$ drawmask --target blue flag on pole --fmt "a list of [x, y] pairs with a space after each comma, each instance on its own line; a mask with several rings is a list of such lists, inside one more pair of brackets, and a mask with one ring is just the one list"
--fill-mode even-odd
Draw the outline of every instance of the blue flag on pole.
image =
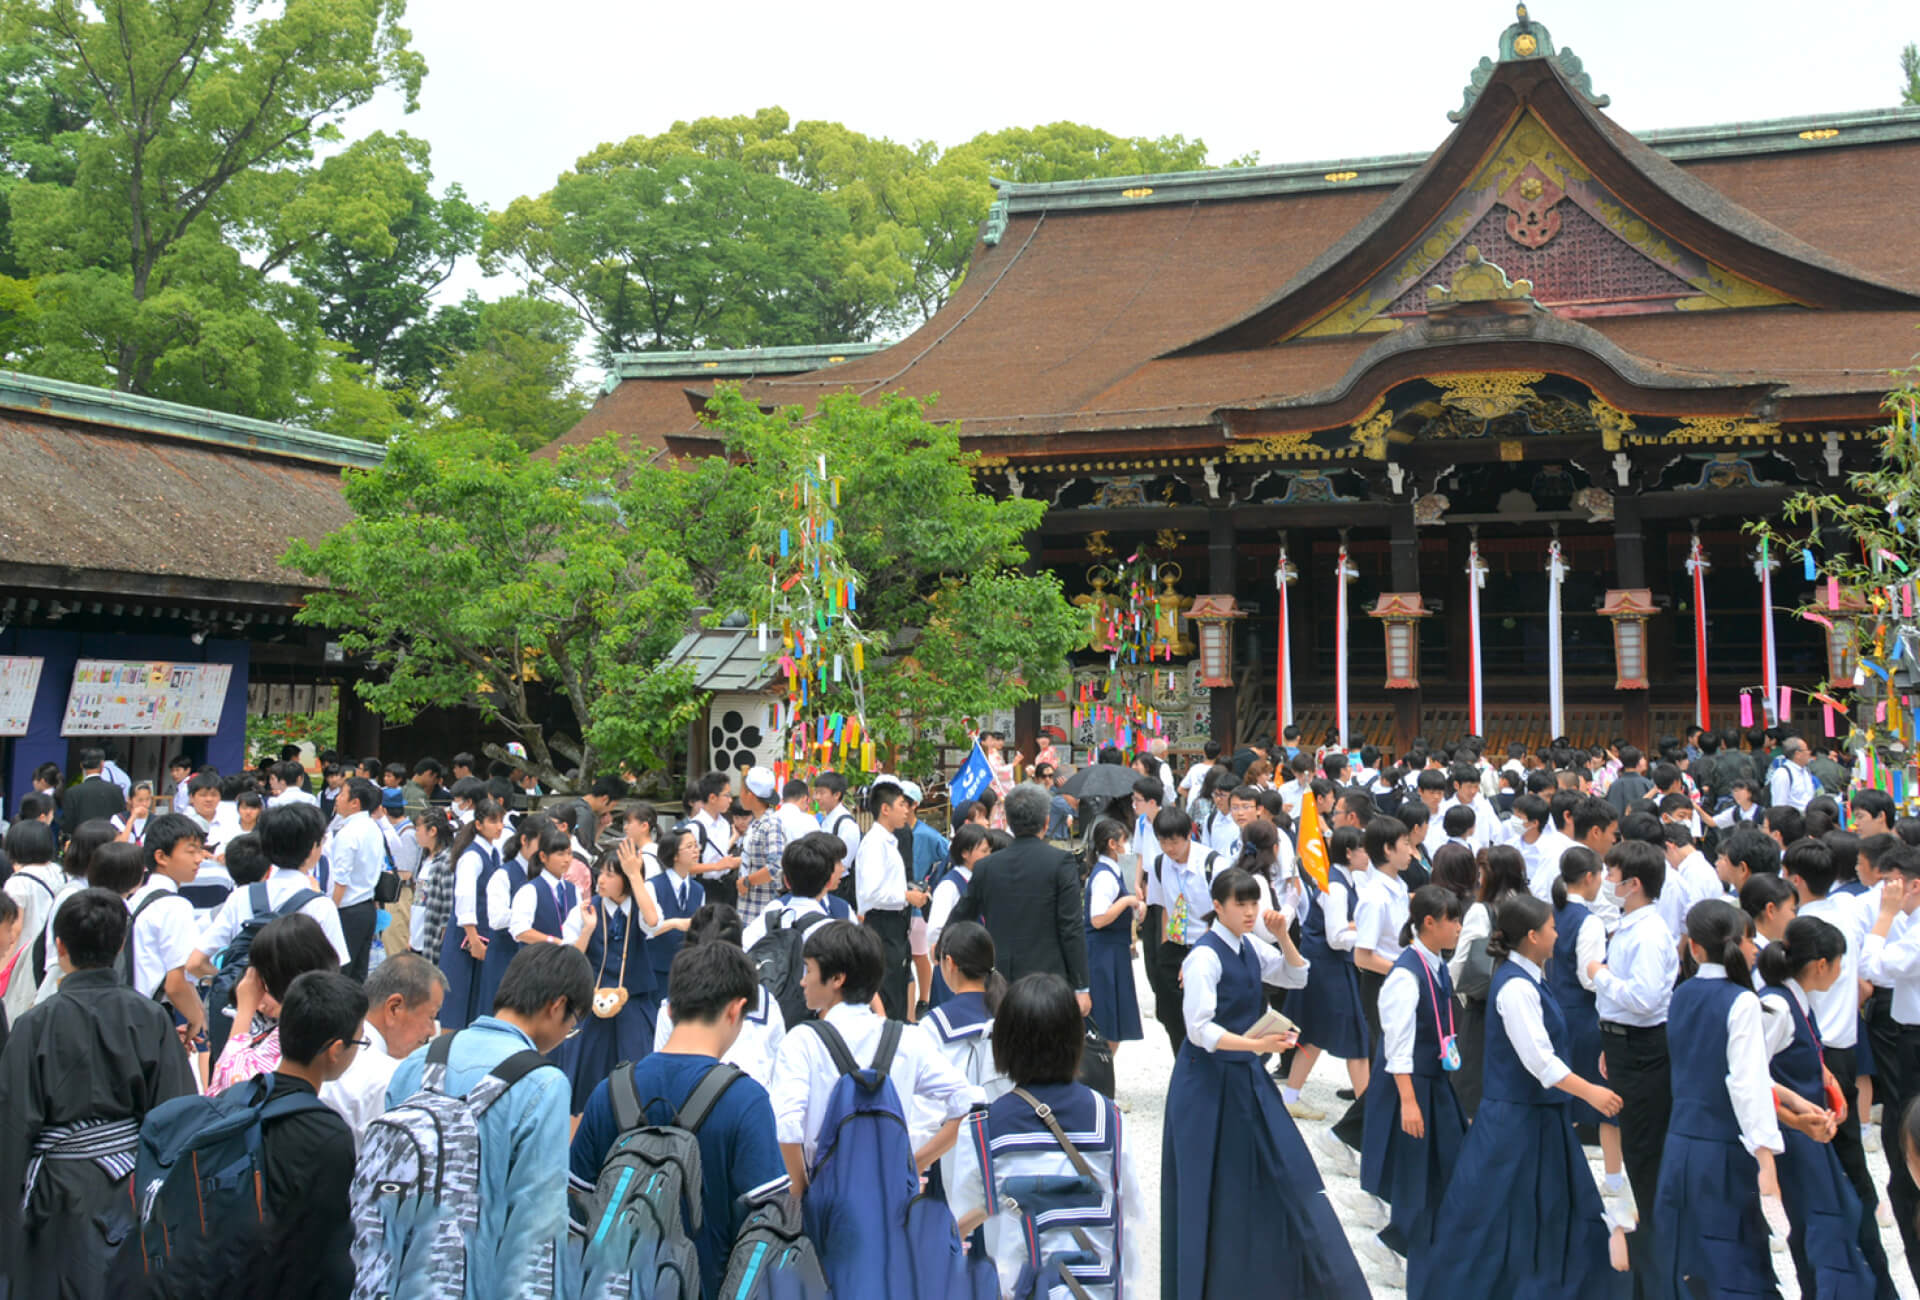
[[992, 772], [984, 753], [976, 739], [969, 757], [952, 779], [949, 785], [951, 805], [956, 807], [960, 804], [977, 800], [992, 782]]

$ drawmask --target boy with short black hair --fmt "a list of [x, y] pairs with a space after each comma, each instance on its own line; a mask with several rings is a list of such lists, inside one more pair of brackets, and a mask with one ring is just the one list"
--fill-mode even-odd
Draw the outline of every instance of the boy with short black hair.
[[[323, 1105], [265, 1122], [261, 1130], [261, 1193], [268, 1248], [256, 1255], [250, 1277], [255, 1293], [335, 1298], [349, 1295], [354, 1282], [350, 1189], [355, 1167], [354, 1133], [335, 1110]], [[363, 1027], [368, 1004], [362, 985], [337, 972], [309, 972], [294, 979], [282, 1001], [279, 1025], [282, 1057], [272, 1076], [269, 1101], [296, 1094], [318, 1097], [319, 1088], [341, 1077], [365, 1045]]]
[[180, 891], [196, 879], [205, 852], [201, 829], [193, 821], [174, 813], [153, 818], [142, 847], [150, 873], [146, 884], [127, 902], [132, 914], [130, 941], [133, 988], [140, 995], [170, 1003], [182, 1024], [185, 1042], [195, 1042], [205, 1029], [205, 1009], [186, 968], [200, 935], [193, 903]]
[[[662, 1046], [636, 1064], [616, 1067], [631, 1072], [634, 1091], [648, 1123], [670, 1124], [699, 1085], [721, 1062], [741, 1033], [744, 1017], [761, 995], [754, 964], [739, 947], [719, 942], [687, 946], [673, 961], [667, 998], [674, 1028]], [[732, 1080], [695, 1131], [701, 1154], [701, 1230], [691, 1236], [700, 1262], [703, 1294], [712, 1298], [723, 1281], [731, 1245], [752, 1205], [788, 1191], [789, 1177], [777, 1138], [772, 1106], [766, 1089], [743, 1073]], [[591, 1091], [570, 1149], [571, 1183], [576, 1190], [590, 1191], [618, 1134], [610, 1080], [603, 1080]], [[790, 858], [799, 842], [786, 846]]]
[[907, 824], [910, 809], [904, 789], [892, 781], [877, 783], [870, 796], [875, 821], [862, 840], [852, 868], [856, 883], [856, 906], [863, 924], [882, 940], [884, 968], [878, 988], [889, 1019], [908, 1019], [907, 988], [910, 957], [909, 908], [924, 906], [928, 900], [925, 891], [910, 883], [896, 833]]
[[[830, 922], [813, 928], [805, 943], [803, 986], [809, 1008], [842, 1037], [855, 1062], [871, 1064], [886, 1022], [870, 1005], [881, 986], [886, 956], [880, 937], [865, 927], [846, 922]], [[821, 1033], [798, 1027], [784, 1037], [776, 1057], [771, 1095], [778, 1138], [794, 1188], [804, 1193], [829, 1098], [840, 1075]], [[938, 1053], [928, 1035], [902, 1034], [888, 1071], [905, 1116], [913, 1114], [917, 1097], [945, 1118], [943, 1124], [915, 1154], [918, 1167], [923, 1171], [954, 1145], [961, 1118], [976, 1104], [984, 1104], [985, 1096]]]
[[113, 892], [88, 888], [67, 900], [55, 920], [55, 955], [67, 975], [56, 993], [15, 1022], [0, 1055], [0, 1097], [9, 1098], [6, 1122], [0, 1125], [0, 1289], [21, 1297], [49, 1295], [89, 1300], [144, 1294], [136, 1209], [129, 1187], [140, 1122], [159, 1103], [197, 1091], [193, 1070], [165, 1009], [124, 985], [114, 967], [130, 927], [126, 903]]

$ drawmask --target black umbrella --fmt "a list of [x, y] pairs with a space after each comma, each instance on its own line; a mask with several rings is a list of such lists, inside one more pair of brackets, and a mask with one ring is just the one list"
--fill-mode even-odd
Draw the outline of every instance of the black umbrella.
[[1130, 795], [1140, 774], [1131, 767], [1105, 763], [1096, 763], [1082, 769], [1071, 777], [1060, 790], [1063, 794], [1079, 799], [1115, 799]]

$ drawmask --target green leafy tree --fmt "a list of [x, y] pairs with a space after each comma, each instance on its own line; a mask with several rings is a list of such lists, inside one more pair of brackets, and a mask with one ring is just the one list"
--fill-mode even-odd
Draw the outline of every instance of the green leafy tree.
[[[501, 433], [459, 425], [412, 431], [394, 440], [382, 467], [345, 473], [342, 490], [355, 517], [314, 545], [295, 541], [283, 562], [329, 584], [308, 599], [299, 620], [336, 630], [349, 653], [369, 653], [384, 675], [356, 687], [372, 710], [398, 724], [430, 706], [468, 706], [504, 726], [528, 750], [526, 764], [550, 789], [575, 789], [565, 769], [576, 767], [583, 781], [621, 766], [659, 768], [698, 707], [687, 671], [657, 666], [688, 625], [695, 594], [669, 536], [630, 525], [617, 499], [648, 497], [647, 480], [673, 477], [668, 467], [627, 465], [611, 440], [537, 459]], [[571, 732], [549, 723], [562, 707], [572, 714]]]
[[[1206, 167], [1205, 145], [1182, 137], [1128, 138], [1069, 122], [990, 133], [951, 150], [866, 136], [839, 123], [792, 120], [778, 107], [749, 114], [678, 122], [666, 132], [605, 145], [584, 156], [546, 195], [518, 200], [493, 218], [482, 251], [489, 266], [513, 270], [538, 291], [562, 297], [580, 310], [594, 330], [602, 357], [627, 350], [852, 341], [911, 328], [936, 312], [962, 277], [995, 192], [989, 179], [1058, 180]], [[798, 237], [788, 241], [753, 224], [751, 203], [724, 201], [742, 194]]]
[[341, 146], [340, 120], [383, 88], [398, 90], [411, 110], [425, 69], [400, 24], [401, 0], [290, 0], [267, 11], [219, 0], [183, 6], [159, 0], [11, 0], [6, 14], [15, 40], [44, 52], [51, 82], [83, 109], [85, 121], [53, 137], [52, 148], [72, 151], [73, 177], [20, 181], [10, 188], [12, 254], [39, 282], [33, 365], [48, 374], [270, 418], [288, 414], [314, 363], [319, 322], [310, 296], [277, 274], [322, 237], [333, 235], [380, 254], [392, 246], [394, 222], [407, 210], [417, 145], [380, 135]]
[[583, 329], [577, 317], [561, 304], [527, 296], [514, 296], [477, 306], [472, 345], [444, 361], [440, 378], [449, 417], [510, 437], [526, 449], [539, 448], [573, 427], [587, 410], [586, 396], [573, 382], [574, 350]]
[[836, 297], [836, 250], [846, 230], [845, 217], [829, 203], [792, 183], [732, 161], [681, 153], [651, 163], [589, 157], [539, 199], [517, 199], [493, 219], [483, 249], [489, 267], [511, 267], [528, 283], [571, 303], [595, 331], [599, 356], [643, 350], [769, 346], [811, 342], [863, 331]]
[[[707, 600], [717, 609], [764, 609], [771, 558], [777, 556], [779, 531], [795, 527], [794, 488], [823, 455], [839, 486], [835, 545], [855, 574], [859, 625], [883, 652], [868, 658], [865, 681], [868, 722], [909, 771], [931, 771], [939, 744], [959, 742], [961, 721], [1069, 685], [1068, 655], [1084, 641], [1084, 620], [1066, 601], [1055, 576], [1020, 572], [1028, 557], [1024, 539], [1045, 511], [1043, 502], [995, 499], [978, 492], [955, 426], [929, 422], [919, 400], [897, 395], [869, 407], [849, 395], [829, 396], [811, 416], [794, 407], [766, 413], [725, 386], [707, 406], [706, 419], [725, 438], [726, 454], [679, 476], [680, 498], [650, 503], [662, 526], [678, 520], [690, 569]], [[851, 706], [850, 682], [828, 695]]]
[[1920, 45], [1911, 42], [1902, 49], [1900, 60], [1904, 84], [1902, 95], [1902, 103], [1906, 105], [1920, 105]]
[[[431, 398], [438, 393], [440, 367], [454, 347], [447, 333], [447, 308], [436, 313], [433, 297], [451, 275], [458, 260], [477, 251], [485, 216], [456, 184], [437, 197], [432, 191], [426, 144], [402, 136], [415, 163], [401, 177], [406, 205], [389, 225], [385, 246], [329, 231], [295, 253], [291, 268], [295, 279], [316, 296], [320, 329], [327, 337], [344, 344], [372, 382]], [[473, 343], [471, 334], [458, 342], [460, 349]]]

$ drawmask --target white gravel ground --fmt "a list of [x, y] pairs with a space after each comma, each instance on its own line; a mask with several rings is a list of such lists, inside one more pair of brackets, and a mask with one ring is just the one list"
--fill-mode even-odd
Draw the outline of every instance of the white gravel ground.
[[[1125, 1122], [1147, 1202], [1142, 1218], [1148, 1294], [1156, 1293], [1158, 1280], [1161, 1185], [1159, 1171], [1165, 1097], [1172, 1070], [1172, 1058], [1164, 1033], [1151, 1017], [1152, 995], [1137, 960], [1134, 967], [1146, 1039], [1122, 1045], [1115, 1062], [1118, 1098], [1127, 1109]], [[1349, 1241], [1354, 1244], [1377, 1300], [1404, 1300], [1404, 1292], [1361, 1252], [1360, 1242], [1371, 1233], [1353, 1223], [1345, 1201], [1362, 1196], [1355, 1177], [1329, 1171], [1328, 1163], [1316, 1152], [1323, 1179], [1348, 1225]], [[1348, 1086], [1344, 1065], [1323, 1058], [1316, 1066], [1303, 1095], [1307, 1101], [1330, 1116], [1328, 1121], [1300, 1125], [1313, 1150], [1313, 1138], [1344, 1111], [1346, 1103], [1336, 1099], [1335, 1090]], [[1916, 1292], [1907, 1269], [1898, 1232], [1883, 1223], [1882, 1236], [1902, 1300], [1916, 1300]], [[1798, 1300], [1800, 1293], [1783, 1242], [1774, 1259], [1784, 1300]], [[1869, 1153], [1869, 1163], [1884, 1198], [1886, 1167], [1884, 1155]], [[1588, 1149], [1597, 1178], [1601, 1170], [1598, 1149]]]

